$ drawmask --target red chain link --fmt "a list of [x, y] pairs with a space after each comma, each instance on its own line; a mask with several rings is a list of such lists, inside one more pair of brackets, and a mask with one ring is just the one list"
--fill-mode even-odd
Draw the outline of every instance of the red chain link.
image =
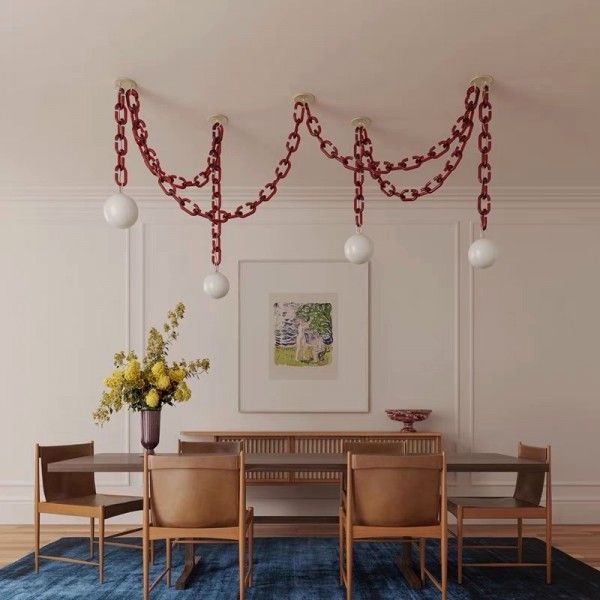
[[[117, 165], [115, 169], [115, 180], [120, 187], [127, 184], [127, 171], [125, 167], [127, 107], [131, 116], [132, 132], [146, 166], [158, 180], [159, 185], [165, 194], [175, 199], [187, 214], [204, 217], [212, 222], [212, 262], [217, 267], [221, 261], [221, 225], [233, 218], [245, 218], [255, 213], [258, 207], [276, 196], [279, 182], [290, 173], [292, 155], [297, 151], [301, 140], [299, 128], [305, 120], [309, 134], [318, 140], [321, 151], [329, 158], [337, 161], [347, 169], [353, 171], [355, 224], [361, 228], [364, 215], [364, 179], [366, 171], [376, 181], [385, 195], [398, 197], [403, 201], [413, 201], [440, 188], [462, 160], [464, 149], [471, 136], [474, 125], [474, 113], [478, 106], [481, 129], [478, 142], [481, 159], [478, 170], [478, 179], [481, 184], [478, 205], [482, 229], [486, 228], [491, 205], [488, 185], [491, 180], [491, 167], [488, 160], [491, 144], [489, 125], [492, 114], [488, 86], [484, 87], [482, 95], [478, 87], [471, 86], [466, 93], [464, 104], [465, 110], [452, 128], [450, 136], [440, 141], [423, 154], [405, 158], [396, 163], [374, 160], [372, 143], [364, 126], [356, 127], [353, 155], [343, 155], [333, 143], [322, 135], [322, 127], [306, 103], [296, 101], [293, 113], [294, 126], [286, 141], [286, 152], [275, 168], [275, 177], [260, 190], [256, 200], [240, 205], [230, 213], [222, 208], [221, 175], [221, 147], [224, 127], [218, 122], [213, 126], [211, 148], [208, 155], [207, 167], [189, 180], [183, 177], [166, 173], [160, 164], [156, 151], [148, 145], [148, 132], [145, 122], [139, 117], [140, 103], [138, 90], [119, 90], [115, 112], [117, 131], [115, 138], [115, 149], [117, 153]], [[396, 189], [395, 185], [383, 176], [393, 171], [408, 171], [416, 169], [428, 161], [438, 159], [453, 149], [441, 172], [432, 178], [419, 188]], [[180, 195], [178, 191], [190, 187], [203, 188], [210, 179], [212, 186], [212, 200], [210, 212], [203, 210], [191, 200]], [[484, 98], [479, 105], [480, 95]]]
[[393, 171], [410, 171], [418, 168], [425, 163], [431, 160], [435, 160], [446, 154], [450, 149], [454, 141], [461, 138], [468, 133], [470, 136], [470, 128], [472, 127], [473, 113], [479, 99], [479, 88], [471, 87], [467, 90], [464, 103], [465, 109], [464, 113], [457, 118], [456, 123], [452, 128], [450, 136], [440, 141], [434, 145], [424, 154], [407, 157], [396, 163], [388, 162], [390, 161], [375, 162], [371, 171], [383, 175], [387, 174]]
[[481, 159], [478, 168], [478, 180], [481, 185], [481, 190], [477, 200], [477, 206], [480, 217], [481, 225], [481, 229], [485, 232], [488, 222], [488, 216], [491, 210], [491, 198], [488, 187], [492, 177], [491, 166], [488, 159], [492, 146], [492, 138], [489, 129], [489, 124], [492, 118], [492, 108], [489, 98], [489, 88], [487, 85], [483, 88], [482, 101], [479, 106], [478, 114], [481, 125], [481, 131], [478, 137], [478, 147], [481, 155]]
[[338, 161], [347, 169], [355, 171], [356, 167], [354, 160], [354, 156], [341, 154], [336, 146], [333, 144], [331, 140], [327, 139], [322, 136], [322, 127], [317, 117], [312, 114], [309, 105], [305, 103], [305, 108], [307, 116], [306, 125], [309, 133], [319, 141], [319, 146], [321, 150], [326, 157]]
[[367, 137], [366, 129], [362, 125], [355, 128], [355, 138], [353, 151], [355, 168], [353, 174], [353, 178], [355, 190], [354, 197], [354, 210], [356, 227], [360, 229], [363, 225], [364, 203], [364, 196], [363, 192], [364, 182], [364, 141]]
[[[451, 153], [441, 172], [436, 175], [419, 188], [406, 188], [398, 191], [395, 185], [390, 181], [382, 176], [383, 171], [378, 170], [379, 161], [371, 160], [369, 171], [373, 179], [377, 181], [382, 192], [389, 197], [395, 196], [404, 201], [414, 201], [419, 197], [433, 193], [440, 188], [462, 160], [464, 149], [471, 136], [474, 124], [473, 120], [474, 112], [479, 102], [479, 89], [473, 86], [467, 90], [465, 101], [465, 112], [459, 119], [461, 127], [459, 134], [455, 136], [453, 127], [453, 133], [449, 140], [455, 139], [456, 146]], [[411, 170], [433, 158], [433, 151], [431, 156], [413, 156], [415, 166], [401, 163], [405, 161], [400, 161], [393, 169]], [[452, 142], [445, 140], [439, 143], [444, 148], [439, 155], [443, 155], [451, 148]], [[366, 153], [372, 158], [372, 149]], [[392, 165], [384, 161], [384, 165]], [[445, 148], [447, 141], [449, 145]]]
[[[167, 174], [161, 166], [156, 151], [148, 145], [148, 133], [146, 123], [139, 117], [140, 104], [139, 95], [136, 89], [129, 89], [126, 93], [127, 106], [131, 116], [132, 130], [136, 144], [137, 144], [145, 164], [150, 171], [158, 180], [159, 185], [165, 194], [175, 199], [183, 210], [190, 215], [210, 218], [210, 212], [201, 210], [198, 205], [188, 198], [180, 196], [177, 191], [191, 187], [201, 188], [208, 183], [210, 176], [210, 154], [209, 152], [208, 166], [191, 180], [175, 175]], [[212, 152], [215, 147], [211, 147]]]
[[128, 180], [128, 173], [125, 162], [125, 158], [128, 148], [127, 139], [125, 135], [125, 126], [127, 122], [127, 109], [125, 103], [125, 92], [123, 88], [120, 88], [117, 93], [117, 101], [114, 108], [114, 116], [117, 126], [117, 130], [114, 139], [114, 144], [117, 160], [114, 171], [114, 178], [116, 183], [119, 188], [126, 187]]
[[307, 109], [307, 105], [301, 102], [296, 102], [293, 113], [294, 127], [288, 135], [285, 146], [286, 148], [286, 153], [280, 161], [275, 169], [275, 178], [264, 186], [258, 193], [258, 199], [238, 206], [235, 210], [229, 213], [224, 213], [226, 216], [226, 220], [236, 218], [246, 218], [255, 213], [257, 209], [261, 204], [269, 201], [275, 196], [279, 182], [289, 174], [291, 167], [291, 156], [298, 150], [301, 140], [299, 128], [304, 120]]
[[216, 267], [220, 266], [222, 256], [221, 249], [221, 229], [223, 220], [222, 218], [221, 169], [221, 143], [223, 136], [223, 125], [217, 122], [213, 126], [212, 132], [213, 140], [212, 148], [209, 154], [209, 164], [211, 172], [212, 196], [212, 201], [210, 215], [211, 222], [212, 246], [211, 257], [213, 265]]

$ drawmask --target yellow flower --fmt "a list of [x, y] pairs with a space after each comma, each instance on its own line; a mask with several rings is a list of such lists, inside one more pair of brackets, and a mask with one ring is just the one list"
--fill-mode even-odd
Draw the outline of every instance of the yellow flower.
[[170, 379], [176, 382], [180, 382], [184, 380], [186, 375], [186, 374], [185, 370], [179, 367], [177, 367], [169, 370], [169, 375]]
[[174, 399], [178, 402], [183, 402], [189, 400], [191, 396], [191, 391], [185, 381], [183, 381], [178, 384], [174, 394]]
[[104, 380], [104, 385], [109, 388], [114, 389], [120, 387], [123, 383], [124, 373], [120, 370], [116, 369], [113, 373]]
[[168, 375], [165, 374], [158, 376], [156, 384], [159, 389], [164, 390], [168, 389], [171, 383], [171, 382]]
[[150, 408], [154, 408], [158, 407], [160, 399], [158, 393], [156, 389], [152, 388], [145, 396], [145, 401], [146, 405]]
[[166, 366], [165, 368], [165, 363], [161, 361], [157, 361], [152, 367], [151, 370], [153, 375], [157, 378], [161, 377], [160, 376], [165, 374]]
[[128, 363], [125, 369], [124, 374], [125, 380], [129, 382], [134, 382], [138, 380], [140, 375], [140, 364], [137, 360], [133, 359], [128, 361]]

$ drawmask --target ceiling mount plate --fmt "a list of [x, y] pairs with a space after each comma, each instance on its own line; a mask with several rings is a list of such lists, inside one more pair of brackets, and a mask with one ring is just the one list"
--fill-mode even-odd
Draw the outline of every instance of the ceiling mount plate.
[[137, 83], [133, 80], [129, 78], [120, 78], [122, 79], [117, 79], [115, 82], [115, 87], [118, 89], [123, 89], [126, 91], [130, 89], [137, 89]]
[[470, 84], [475, 86], [479, 88], [483, 88], [486, 84], [490, 88], [494, 82], [494, 78], [489, 75], [480, 75], [473, 78], [470, 82]]
[[362, 117], [356, 117], [351, 120], [351, 124], [354, 128], [359, 127], [369, 127], [373, 121], [368, 117], [360, 116]]
[[302, 93], [301, 93], [294, 96], [294, 102], [301, 102], [307, 104], [313, 104], [316, 102], [316, 98], [314, 94], [306, 92]]
[[224, 126], [228, 124], [229, 120], [227, 116], [222, 114], [215, 114], [217, 115], [213, 115], [208, 118], [208, 123], [212, 125], [216, 124], [214, 123], [219, 123]]

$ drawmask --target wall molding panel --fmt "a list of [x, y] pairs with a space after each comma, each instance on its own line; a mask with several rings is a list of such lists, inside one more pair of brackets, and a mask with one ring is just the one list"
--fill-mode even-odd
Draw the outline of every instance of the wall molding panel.
[[[434, 409], [430, 427], [443, 432], [447, 449], [514, 452], [518, 440], [553, 444], [556, 522], [600, 522], [600, 473], [592, 424], [598, 422], [595, 340], [600, 339], [600, 316], [590, 308], [600, 302], [597, 263], [600, 252], [600, 187], [552, 188], [495, 188], [489, 234], [499, 245], [500, 256], [494, 268], [475, 274], [466, 261], [468, 246], [477, 234], [475, 187], [447, 188], [434, 198], [407, 204], [384, 198], [378, 190], [366, 190], [365, 232], [376, 242], [371, 269], [371, 333], [370, 412], [365, 414], [239, 414], [233, 374], [237, 369], [237, 259], [340, 259], [344, 240], [353, 232], [352, 188], [285, 187], [276, 197], [248, 220], [230, 222], [223, 228], [223, 270], [231, 280], [231, 292], [219, 303], [202, 295], [202, 279], [210, 270], [208, 222], [186, 216], [155, 187], [129, 187], [140, 208], [140, 221], [129, 232], [114, 230], [104, 223], [101, 208], [112, 187], [50, 187], [0, 188], [0, 259], [7, 281], [1, 309], [11, 316], [7, 334], [13, 342], [0, 351], [0, 362], [13, 372], [26, 362], [43, 365], [39, 374], [28, 382], [1, 381], [3, 398], [18, 398], [0, 425], [0, 453], [13, 457], [0, 468], [0, 522], [31, 522], [33, 444], [95, 440], [98, 451], [139, 451], [139, 416], [124, 414], [102, 429], [93, 426], [90, 415], [99, 397], [103, 375], [110, 370], [112, 354], [121, 347], [142, 350], [147, 327], [161, 324], [168, 309], [181, 298], [189, 309], [173, 357], [210, 357], [213, 365], [208, 376], [193, 384], [192, 402], [163, 412], [160, 450], [172, 452], [180, 429], [394, 429], [383, 408], [417, 403]], [[256, 499], [256, 510], [284, 512], [292, 506], [309, 514], [335, 513], [335, 500], [317, 489], [293, 498], [280, 492], [263, 490]], [[511, 493], [512, 477], [472, 475], [452, 478], [453, 493]], [[141, 492], [139, 475], [105, 475], [98, 477], [98, 488], [133, 494]], [[227, 207], [256, 198], [256, 187], [223, 188]], [[198, 195], [198, 204], [209, 203], [206, 193]]]

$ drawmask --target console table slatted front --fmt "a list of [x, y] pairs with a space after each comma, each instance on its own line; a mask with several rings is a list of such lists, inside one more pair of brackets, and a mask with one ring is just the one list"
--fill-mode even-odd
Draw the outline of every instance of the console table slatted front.
[[[192, 441], [234, 441], [243, 443], [245, 452], [249, 454], [339, 454], [343, 452], [345, 443], [364, 442], [388, 443], [401, 447], [405, 454], [429, 454], [441, 451], [441, 434], [432, 432], [418, 432], [414, 433], [345, 431], [325, 432], [306, 431], [296, 432], [222, 432], [201, 431], [181, 431], [181, 438]], [[310, 484], [339, 484], [340, 474], [336, 472], [288, 471], [261, 472], [247, 473], [247, 483], [256, 485], [293, 484], [312, 483]]]

